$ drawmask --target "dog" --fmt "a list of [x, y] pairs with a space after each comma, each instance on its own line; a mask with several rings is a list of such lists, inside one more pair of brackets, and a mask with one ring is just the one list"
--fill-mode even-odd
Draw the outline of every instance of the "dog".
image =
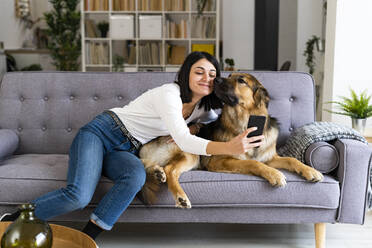
[[280, 157], [276, 151], [276, 147], [279, 130], [276, 119], [269, 117], [268, 106], [270, 99], [268, 92], [264, 87], [253, 75], [245, 73], [233, 73], [227, 78], [215, 78], [214, 83], [214, 93], [224, 103], [221, 114], [217, 121], [211, 123], [202, 128], [198, 136], [214, 141], [227, 142], [246, 130], [250, 114], [266, 116], [266, 120], [263, 133], [264, 137], [263, 144], [239, 155], [223, 155], [199, 156], [181, 151], [176, 144], [166, 142], [170, 137], [160, 137], [144, 145], [141, 149], [139, 155], [145, 166], [147, 174], [147, 179], [142, 191], [143, 198], [150, 204], [156, 202], [156, 193], [160, 184], [167, 182], [169, 190], [175, 199], [176, 207], [183, 208], [191, 208], [191, 202], [177, 180], [182, 173], [196, 168], [204, 168], [210, 171], [215, 172], [249, 174], [259, 176], [267, 180], [272, 186], [281, 187], [286, 186], [286, 179], [284, 175], [279, 169], [285, 169], [303, 176], [307, 181], [318, 182], [324, 179], [322, 173], [292, 157]]

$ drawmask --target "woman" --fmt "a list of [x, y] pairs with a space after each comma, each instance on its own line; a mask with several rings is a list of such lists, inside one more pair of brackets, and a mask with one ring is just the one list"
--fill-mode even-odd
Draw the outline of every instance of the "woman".
[[[114, 224], [131, 202], [145, 182], [146, 175], [143, 164], [136, 155], [140, 146], [159, 136], [170, 135], [176, 144], [184, 151], [201, 155], [234, 154], [241, 154], [254, 147], [260, 146], [262, 142], [249, 143], [263, 138], [263, 136], [246, 138], [247, 134], [255, 129], [249, 129], [227, 142], [216, 142], [203, 139], [193, 135], [198, 131], [201, 124], [197, 123], [188, 127], [187, 124], [197, 121], [212, 121], [218, 117], [212, 109], [220, 107], [220, 103], [213, 93], [213, 78], [220, 76], [219, 64], [215, 58], [208, 53], [200, 52], [193, 52], [186, 58], [177, 75], [177, 81], [149, 90], [127, 105], [121, 108], [114, 108], [99, 115], [79, 130], [70, 148], [70, 155], [66, 187], [46, 194], [33, 201], [36, 206], [35, 215], [39, 218], [44, 220], [79, 209], [83, 209], [90, 201], [102, 174], [113, 181], [114, 185], [101, 200], [91, 215], [90, 220], [83, 231], [94, 239], [104, 230], [111, 230]], [[12, 221], [18, 217], [19, 211], [2, 217], [2, 221]]]

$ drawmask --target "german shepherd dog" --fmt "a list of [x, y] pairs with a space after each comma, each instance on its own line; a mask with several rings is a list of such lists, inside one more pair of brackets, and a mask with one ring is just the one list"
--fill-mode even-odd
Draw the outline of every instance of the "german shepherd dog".
[[240, 155], [223, 155], [201, 156], [195, 155], [181, 151], [175, 143], [166, 143], [169, 137], [160, 137], [144, 145], [141, 149], [139, 154], [145, 166], [147, 174], [147, 181], [142, 190], [142, 196], [146, 202], [152, 205], [155, 201], [159, 184], [167, 182], [169, 190], [175, 199], [176, 207], [185, 208], [191, 208], [190, 201], [180, 185], [178, 179], [183, 172], [191, 170], [200, 166], [208, 171], [230, 173], [251, 174], [265, 178], [272, 186], [281, 187], [286, 185], [286, 177], [277, 169], [285, 169], [299, 174], [309, 181], [316, 182], [323, 180], [323, 174], [291, 157], [279, 157], [276, 152], [276, 146], [279, 130], [276, 120], [268, 115], [269, 96], [267, 91], [255, 77], [246, 73], [233, 73], [227, 78], [216, 78], [214, 82], [214, 91], [217, 96], [224, 104], [221, 115], [218, 120], [205, 126], [198, 135], [209, 140], [226, 142], [245, 131], [250, 115], [259, 115], [266, 116], [266, 121], [263, 132], [264, 138], [262, 145]]

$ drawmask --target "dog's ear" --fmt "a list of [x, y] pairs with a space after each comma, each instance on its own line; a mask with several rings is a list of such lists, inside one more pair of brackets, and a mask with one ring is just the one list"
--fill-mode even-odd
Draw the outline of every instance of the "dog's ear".
[[262, 104], [264, 104], [266, 107], [267, 109], [270, 99], [269, 95], [267, 91], [264, 87], [260, 86], [255, 90], [254, 94], [254, 98], [256, 106], [258, 107]]

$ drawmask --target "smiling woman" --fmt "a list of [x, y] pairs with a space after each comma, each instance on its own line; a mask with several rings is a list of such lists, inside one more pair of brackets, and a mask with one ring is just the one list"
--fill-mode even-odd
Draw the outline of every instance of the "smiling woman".
[[[216, 59], [208, 53], [200, 52], [193, 52], [187, 58], [178, 73], [176, 83], [167, 83], [147, 91], [125, 106], [107, 110], [97, 116], [79, 130], [71, 145], [69, 154], [70, 160], [67, 179], [67, 186], [48, 193], [32, 201], [35, 206], [35, 214], [38, 219], [46, 220], [79, 209], [85, 208], [91, 200], [97, 185], [102, 174], [114, 182], [112, 189], [103, 197], [91, 215], [90, 219], [83, 231], [94, 239], [104, 230], [110, 230], [118, 219], [126, 209], [145, 182], [146, 175], [143, 163], [137, 156], [140, 147], [155, 138], [162, 136], [171, 136], [182, 151], [198, 155], [219, 154], [239, 154], [245, 152], [247, 131], [226, 142], [215, 142], [195, 136], [199, 123], [206, 123], [215, 120], [219, 116], [212, 110], [221, 106], [220, 102], [213, 92], [213, 80], [220, 75], [219, 65]], [[12, 221], [20, 214], [16, 212], [6, 216], [7, 220]]]

